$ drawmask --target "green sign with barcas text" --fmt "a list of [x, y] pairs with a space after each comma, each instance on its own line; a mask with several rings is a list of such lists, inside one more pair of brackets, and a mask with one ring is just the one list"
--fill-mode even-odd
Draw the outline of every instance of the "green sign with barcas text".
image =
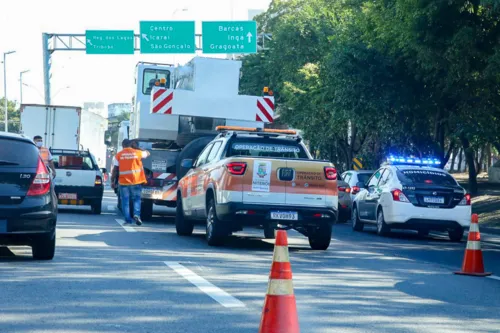
[[140, 21], [140, 53], [147, 54], [157, 54], [161, 53], [180, 54], [190, 54], [195, 53], [196, 49], [195, 40], [195, 21]]
[[86, 30], [86, 54], [134, 54], [134, 30]]
[[257, 26], [255, 21], [219, 21], [217, 22], [202, 22], [202, 49], [203, 53], [211, 54], [216, 54], [220, 53], [225, 54], [230, 53], [246, 54], [257, 53]]

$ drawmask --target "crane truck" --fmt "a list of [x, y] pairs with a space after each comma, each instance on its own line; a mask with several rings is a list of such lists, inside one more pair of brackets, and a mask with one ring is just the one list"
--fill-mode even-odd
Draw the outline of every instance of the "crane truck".
[[146, 221], [152, 217], [154, 204], [169, 207], [176, 207], [178, 181], [184, 176], [187, 170], [182, 168], [181, 160], [196, 158], [206, 145], [218, 134], [216, 126], [238, 126], [263, 128], [265, 123], [272, 123], [274, 118], [274, 98], [267, 93], [260, 96], [239, 95], [239, 86], [241, 61], [215, 58], [195, 57], [184, 66], [154, 63], [139, 62], [135, 69], [135, 94], [129, 123], [123, 123], [119, 132], [128, 133], [128, 139], [135, 141], [140, 148], [148, 150], [151, 155], [143, 161], [147, 181], [142, 190], [141, 218]]

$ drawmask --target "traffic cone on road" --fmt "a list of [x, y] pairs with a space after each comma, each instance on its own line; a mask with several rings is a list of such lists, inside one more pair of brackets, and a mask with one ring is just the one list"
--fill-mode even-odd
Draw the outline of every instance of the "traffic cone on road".
[[455, 272], [455, 274], [465, 275], [478, 276], [482, 277], [491, 275], [493, 273], [485, 272], [482, 253], [480, 243], [480, 236], [478, 220], [478, 215], [473, 213], [471, 220], [471, 224], [469, 230], [468, 239], [463, 262], [462, 269], [463, 270]]
[[269, 279], [268, 288], [264, 304], [259, 331], [259, 333], [300, 333], [299, 327], [295, 296], [294, 297], [291, 266], [289, 259], [287, 235], [286, 231], [282, 230], [277, 230], [276, 235], [272, 266]]

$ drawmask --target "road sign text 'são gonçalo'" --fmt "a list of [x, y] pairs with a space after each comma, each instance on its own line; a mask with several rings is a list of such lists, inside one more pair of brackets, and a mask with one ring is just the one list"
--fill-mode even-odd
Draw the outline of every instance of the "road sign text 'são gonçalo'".
[[134, 54], [134, 30], [86, 30], [86, 54]]
[[184, 54], [195, 53], [196, 49], [195, 40], [195, 21], [140, 21], [140, 53], [182, 53]]
[[202, 22], [202, 49], [203, 53], [237, 53], [242, 54], [257, 53], [257, 26], [255, 21], [221, 21], [219, 22]]

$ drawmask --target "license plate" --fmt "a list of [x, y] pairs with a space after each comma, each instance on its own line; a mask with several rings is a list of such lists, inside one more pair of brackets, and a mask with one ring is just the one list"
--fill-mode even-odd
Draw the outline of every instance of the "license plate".
[[162, 190], [155, 189], [151, 188], [143, 188], [142, 191], [142, 195], [150, 197], [157, 199], [161, 199], [162, 197]]
[[77, 198], [77, 194], [75, 193], [59, 193], [58, 197], [59, 199], [63, 199], [76, 200]]
[[296, 212], [271, 212], [271, 219], [276, 220], [298, 220], [298, 213]]
[[424, 197], [424, 201], [425, 203], [440, 204], [444, 204], [444, 197]]

